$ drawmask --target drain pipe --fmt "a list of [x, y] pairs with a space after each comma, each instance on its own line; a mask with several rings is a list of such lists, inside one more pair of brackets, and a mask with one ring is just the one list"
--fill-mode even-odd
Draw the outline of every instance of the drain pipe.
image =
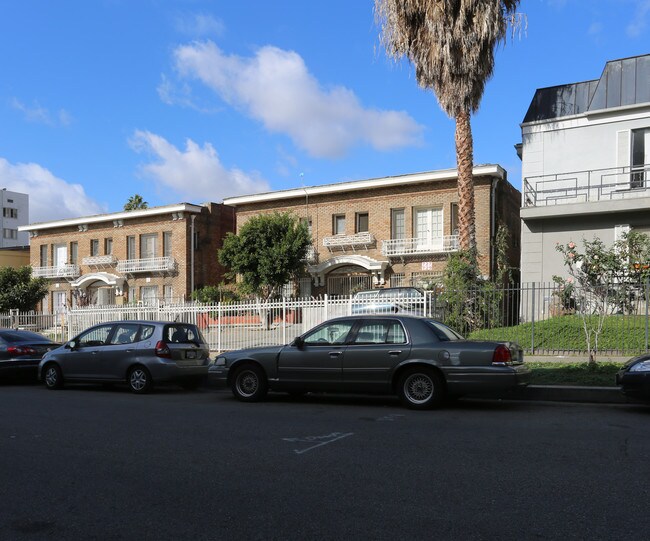
[[195, 248], [195, 221], [196, 215], [192, 213], [191, 220], [191, 248], [190, 252], [191, 254], [191, 270], [190, 289], [191, 291], [190, 300], [194, 299], [193, 298], [194, 288], [194, 270]]

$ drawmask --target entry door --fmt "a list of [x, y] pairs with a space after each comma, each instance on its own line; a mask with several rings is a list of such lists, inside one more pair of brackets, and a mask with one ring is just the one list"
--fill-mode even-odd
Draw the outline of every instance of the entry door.
[[58, 244], [54, 246], [54, 267], [64, 267], [67, 263], [68, 259], [67, 244]]
[[443, 225], [443, 213], [441, 208], [429, 208], [425, 209], [416, 209], [415, 214], [415, 235], [417, 239], [416, 246], [418, 251], [441, 251], [442, 247]]
[[57, 291], [53, 293], [53, 311], [55, 314], [59, 314], [65, 311], [66, 305], [66, 292], [62, 291]]

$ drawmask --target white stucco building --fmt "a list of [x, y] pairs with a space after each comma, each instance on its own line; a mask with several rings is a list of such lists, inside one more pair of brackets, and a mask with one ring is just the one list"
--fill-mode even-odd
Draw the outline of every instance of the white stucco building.
[[561, 255], [555, 248], [556, 244], [573, 241], [580, 245], [583, 239], [593, 240], [596, 236], [609, 245], [625, 231], [632, 229], [650, 233], [650, 55], [608, 61], [599, 79], [538, 89], [521, 125], [522, 143], [516, 146], [522, 160], [522, 197], [521, 282], [551, 282], [553, 275], [565, 276], [566, 272]]

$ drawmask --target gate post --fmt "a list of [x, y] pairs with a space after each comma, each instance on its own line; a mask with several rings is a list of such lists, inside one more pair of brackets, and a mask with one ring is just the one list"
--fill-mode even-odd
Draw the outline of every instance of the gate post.
[[531, 309], [532, 313], [531, 322], [531, 356], [535, 351], [535, 308], [536, 292], [535, 283], [532, 283], [532, 304]]

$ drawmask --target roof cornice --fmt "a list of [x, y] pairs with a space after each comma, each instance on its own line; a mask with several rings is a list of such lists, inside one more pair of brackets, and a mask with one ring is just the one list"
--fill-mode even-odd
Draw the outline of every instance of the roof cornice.
[[[400, 185], [407, 185], [425, 182], [454, 180], [458, 178], [457, 169], [447, 169], [445, 170], [432, 171], [403, 175], [345, 182], [316, 186], [303, 187], [249, 195], [226, 198], [222, 201], [226, 205], [234, 206], [285, 199], [345, 192]], [[500, 165], [494, 164], [474, 166], [473, 171], [474, 176], [496, 176], [502, 179], [506, 179], [506, 172]]]
[[47, 222], [36, 223], [18, 227], [18, 231], [38, 231], [50, 229], [61, 228], [114, 221], [119, 220], [128, 220], [171, 213], [185, 212], [194, 213], [200, 213], [203, 206], [186, 203], [178, 204], [127, 211], [60, 220]]

